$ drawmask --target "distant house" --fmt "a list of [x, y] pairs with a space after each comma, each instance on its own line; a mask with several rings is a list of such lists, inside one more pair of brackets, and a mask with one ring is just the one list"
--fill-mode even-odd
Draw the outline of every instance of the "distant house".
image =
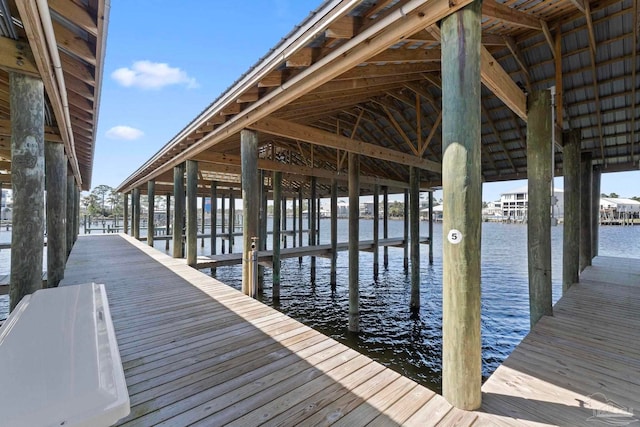
[[[500, 201], [501, 204], [502, 214], [506, 220], [521, 221], [526, 221], [528, 210], [528, 186], [526, 185], [508, 192], [502, 193]], [[553, 206], [553, 215], [557, 218], [563, 218], [564, 214], [564, 191], [561, 189], [555, 188], [554, 193], [557, 202]]]
[[502, 213], [502, 201], [492, 201], [487, 203], [487, 205], [482, 211], [483, 218], [488, 219], [502, 218], [503, 214]]
[[635, 200], [622, 198], [614, 198], [604, 197], [600, 199], [600, 214], [603, 219], [640, 218], [640, 202]]

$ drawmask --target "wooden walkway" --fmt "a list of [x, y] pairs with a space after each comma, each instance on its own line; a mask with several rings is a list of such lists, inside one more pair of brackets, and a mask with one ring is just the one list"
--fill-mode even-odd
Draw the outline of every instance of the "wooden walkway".
[[593, 267], [583, 274], [583, 283], [574, 286], [555, 308], [556, 317], [543, 319], [483, 387], [483, 411], [469, 412], [453, 409], [441, 396], [331, 339], [209, 277], [129, 237], [120, 235], [80, 236], [69, 261], [63, 284], [105, 282], [132, 404], [132, 413], [121, 425], [238, 425], [309, 425], [388, 426], [471, 425], [475, 426], [538, 425], [589, 425], [590, 416], [600, 422], [605, 415], [618, 422], [625, 416], [633, 421], [634, 413], [623, 414], [624, 407], [640, 408], [640, 284], [639, 260], [596, 259]]

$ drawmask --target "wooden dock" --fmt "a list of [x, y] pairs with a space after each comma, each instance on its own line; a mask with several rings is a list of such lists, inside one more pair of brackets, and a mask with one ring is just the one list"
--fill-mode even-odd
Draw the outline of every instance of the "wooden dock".
[[590, 417], [623, 411], [612, 405], [640, 408], [640, 344], [639, 261], [598, 258], [595, 264], [557, 305], [555, 318], [544, 318], [483, 387], [484, 410], [470, 413], [452, 408], [441, 396], [343, 345], [187, 266], [184, 260], [173, 259], [129, 237], [121, 235], [80, 236], [73, 250], [62, 285], [98, 281], [106, 286], [132, 404], [132, 413], [121, 425], [288, 425], [373, 425], [384, 426], [411, 425], [585, 425]]

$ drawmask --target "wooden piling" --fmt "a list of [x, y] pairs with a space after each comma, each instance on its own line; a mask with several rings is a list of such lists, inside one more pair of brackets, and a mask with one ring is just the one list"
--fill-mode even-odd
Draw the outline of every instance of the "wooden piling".
[[217, 253], [217, 244], [216, 246], [217, 238], [217, 181], [211, 181], [211, 185], [210, 189], [211, 193], [211, 201], [210, 205], [211, 211], [210, 223], [211, 233], [210, 240], [211, 254], [214, 255]]
[[281, 196], [282, 200], [281, 201], [281, 231], [285, 233], [281, 233], [281, 237], [282, 245], [283, 248], [287, 248], [287, 235], [286, 237], [287, 224], [286, 211], [287, 213], [286, 206], [286, 197]]
[[252, 289], [250, 265], [251, 247], [253, 238], [258, 238], [259, 234], [258, 226], [259, 218], [259, 211], [261, 202], [259, 198], [259, 181], [258, 160], [258, 134], [254, 131], [243, 129], [241, 132], [241, 158], [243, 213], [243, 249], [242, 290], [246, 295], [255, 296], [258, 289]]
[[148, 204], [147, 227], [147, 244], [152, 247], [154, 246], [155, 224], [154, 225], [155, 215], [155, 180], [151, 180], [147, 182], [148, 190]]
[[571, 285], [579, 281], [579, 252], [580, 230], [580, 130], [575, 130], [564, 133], [563, 138], [564, 145], [563, 153], [564, 195], [564, 215], [563, 238], [563, 293], [566, 292]]
[[552, 316], [551, 245], [551, 222], [550, 213], [551, 209], [550, 196], [552, 173], [551, 159], [553, 146], [551, 131], [552, 124], [551, 115], [551, 94], [547, 89], [530, 93], [528, 97], [527, 150], [527, 162], [528, 192], [529, 196], [528, 209], [527, 233], [530, 317], [531, 328], [544, 316]]
[[74, 224], [74, 240], [73, 238], [74, 244], [77, 239], [79, 234], [80, 228], [80, 188], [77, 186], [75, 186], [75, 192], [74, 190], [75, 197], [74, 212], [73, 216]]
[[45, 178], [44, 117], [44, 92], [42, 80], [30, 76], [9, 72], [9, 83], [11, 114], [11, 178], [13, 198], [11, 266], [10, 299], [10, 310], [13, 310], [24, 296], [42, 288], [43, 243], [44, 227], [44, 182]]
[[404, 190], [403, 223], [403, 237], [404, 241], [403, 248], [403, 264], [405, 275], [409, 269], [409, 193], [407, 189]]
[[[309, 246], [316, 246], [316, 207], [317, 179], [316, 177], [311, 177], [311, 186], [310, 205], [308, 209], [309, 221]], [[311, 256], [310, 270], [311, 282], [315, 284], [316, 274], [316, 256]]]
[[379, 268], [379, 185], [374, 185], [373, 204], [373, 274], [374, 280], [378, 280]]
[[[383, 189], [383, 238], [386, 239], [388, 238], [388, 231], [389, 209], [388, 190], [388, 186], [384, 186]], [[383, 265], [385, 269], [388, 269], [388, 263], [389, 259], [388, 254], [388, 247], [385, 245], [383, 249]]]
[[443, 158], [442, 171], [444, 203], [443, 242], [443, 395], [452, 405], [465, 410], [473, 410], [481, 407], [480, 275], [481, 185], [481, 117], [480, 100], [481, 92], [480, 73], [481, 25], [481, 1], [476, 1], [443, 19], [441, 26], [442, 72], [442, 134]]
[[296, 197], [292, 197], [292, 245], [294, 248], [297, 247], [297, 201]]
[[411, 265], [411, 286], [410, 311], [414, 317], [419, 313], [420, 305], [420, 220], [419, 216], [420, 208], [420, 173], [419, 169], [415, 167], [410, 167], [410, 211], [409, 215], [410, 223], [410, 237], [411, 245], [410, 249]]
[[[171, 235], [171, 226], [170, 228], [171, 220], [171, 197], [170, 193], [166, 193], [166, 209], [165, 234], [167, 237]], [[165, 241], [165, 250], [167, 251], [169, 250], [170, 242], [168, 238]]]
[[[299, 241], [299, 247], [303, 247], [303, 195], [302, 186], [300, 186], [298, 193], [298, 210], [299, 208], [298, 223], [299, 233], [298, 237]], [[299, 265], [302, 265], [302, 257], [298, 257]]]
[[336, 270], [337, 266], [337, 204], [337, 196], [338, 188], [336, 179], [333, 179], [331, 183], [331, 223], [330, 222], [331, 258], [330, 285], [332, 290], [335, 290], [337, 285], [337, 274]]
[[64, 153], [64, 145], [60, 143], [45, 141], [45, 150], [46, 221], [47, 237], [47, 287], [56, 287], [63, 278], [66, 259], [66, 167], [66, 159]]
[[582, 153], [581, 164], [581, 169], [580, 186], [581, 190], [580, 199], [580, 242], [579, 271], [582, 272], [586, 267], [591, 265], [592, 255], [592, 238], [591, 236], [592, 222], [591, 218], [592, 214], [592, 153]]
[[198, 162], [193, 160], [187, 160], [186, 163], [186, 247], [186, 258], [187, 264], [193, 267], [197, 262], [197, 242], [198, 220], [197, 200], [198, 178]]
[[[221, 226], [220, 235], [223, 236], [225, 235], [225, 200], [224, 195], [221, 195]], [[221, 237], [221, 253], [224, 254], [225, 252], [225, 239]]]
[[[267, 232], [268, 210], [267, 202], [268, 193], [265, 182], [265, 178], [266, 174], [264, 170], [260, 170], [259, 175], [260, 208], [259, 241], [259, 250], [266, 250], [267, 246]], [[262, 297], [264, 288], [264, 279], [265, 267], [262, 265], [258, 265], [258, 295]]]
[[132, 219], [133, 237], [136, 239], [140, 239], [140, 189], [136, 187], [132, 191], [132, 211], [133, 219]]
[[592, 197], [591, 204], [592, 202], [591, 223], [591, 236], [592, 240], [591, 251], [591, 258], [598, 256], [599, 250], [599, 233], [600, 213], [601, 169], [601, 165], [594, 165], [592, 172]]
[[[129, 193], [124, 193], [123, 196], [123, 230], [124, 234], [128, 234], [129, 232]], [[90, 223], [89, 226], [90, 228]]]
[[[201, 234], [204, 235], [205, 231], [205, 207], [206, 199], [203, 195], [203, 197], [201, 197]], [[204, 242], [205, 240], [203, 235], [201, 238], [201, 247], [204, 247]]]
[[280, 266], [280, 246], [282, 215], [282, 173], [276, 170], [273, 174], [273, 215], [272, 254], [273, 268], [272, 272], [273, 276], [272, 280], [273, 284], [273, 301], [279, 301], [280, 297]]
[[172, 254], [174, 258], [182, 258], [183, 254], [182, 250], [183, 242], [183, 226], [185, 206], [184, 173], [185, 175], [185, 164], [182, 163], [174, 167], [174, 202], [173, 233], [172, 237], [173, 243], [173, 249]]
[[228, 252], [231, 253], [233, 252], [234, 240], [234, 234], [236, 226], [235, 221], [235, 199], [233, 193], [234, 192], [230, 192], [229, 199], [229, 209], [228, 232]]
[[360, 191], [359, 178], [360, 172], [359, 155], [351, 152], [348, 153], [348, 167], [349, 207], [349, 307], [348, 330], [352, 332], [359, 332], [359, 201]]
[[75, 179], [72, 174], [68, 174], [66, 183], [67, 187], [66, 198], [67, 198], [66, 219], [66, 245], [67, 259], [72, 249], [74, 240], [73, 239], [73, 217], [74, 211], [75, 189]]
[[428, 212], [429, 218], [428, 222], [429, 238], [429, 264], [432, 265], [433, 263], [433, 191], [431, 191], [427, 194], [429, 194], [428, 205]]

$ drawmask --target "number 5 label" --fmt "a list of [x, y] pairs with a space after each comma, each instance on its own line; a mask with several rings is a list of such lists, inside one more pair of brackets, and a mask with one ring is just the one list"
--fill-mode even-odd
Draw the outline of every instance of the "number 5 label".
[[463, 238], [463, 237], [462, 233], [458, 230], [457, 229], [453, 229], [448, 232], [447, 238], [448, 240], [451, 244], [457, 244], [461, 242]]

